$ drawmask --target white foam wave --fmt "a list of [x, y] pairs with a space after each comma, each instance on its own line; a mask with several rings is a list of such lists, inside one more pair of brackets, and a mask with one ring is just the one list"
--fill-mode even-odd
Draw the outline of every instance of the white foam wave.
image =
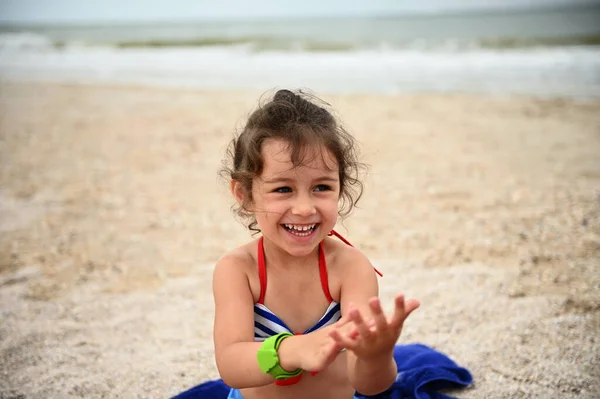
[[24, 50], [41, 49], [49, 49], [53, 47], [53, 43], [51, 39], [43, 35], [29, 32], [24, 32], [20, 33], [6, 33], [0, 34], [0, 50], [16, 50], [20, 49]]
[[76, 48], [54, 49], [42, 52], [11, 48], [0, 48], [0, 76], [44, 80], [133, 83], [211, 88], [268, 89], [277, 86], [309, 87], [318, 91], [341, 92], [384, 92], [389, 93], [423, 91], [445, 92], [449, 91], [534, 94], [539, 95], [600, 96], [600, 52], [597, 47], [573, 47], [521, 50], [422, 51], [415, 49], [398, 50], [386, 49], [345, 52], [251, 52], [247, 46], [232, 47], [170, 48], [134, 48], [128, 49], [106, 48]]

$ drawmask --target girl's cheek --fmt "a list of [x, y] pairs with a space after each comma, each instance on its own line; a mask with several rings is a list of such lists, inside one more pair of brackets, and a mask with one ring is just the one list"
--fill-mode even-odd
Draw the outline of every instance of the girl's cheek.
[[322, 202], [322, 209], [325, 209], [331, 212], [333, 212], [337, 213], [337, 211], [339, 207], [339, 202], [336, 198], [332, 198]]

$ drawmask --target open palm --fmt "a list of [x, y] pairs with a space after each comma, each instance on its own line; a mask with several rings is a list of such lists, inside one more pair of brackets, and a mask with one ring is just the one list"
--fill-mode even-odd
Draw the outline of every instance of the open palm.
[[395, 297], [395, 307], [392, 316], [388, 318], [384, 313], [379, 299], [375, 297], [369, 300], [369, 307], [371, 311], [372, 319], [366, 321], [357, 308], [351, 308], [347, 313], [348, 320], [354, 323], [355, 329], [352, 330], [336, 328], [329, 331], [329, 335], [338, 345], [354, 352], [357, 357], [364, 359], [375, 357], [388, 353], [392, 351], [401, 333], [404, 321], [413, 311], [419, 307], [419, 302], [415, 299], [404, 300], [404, 295], [400, 294]]

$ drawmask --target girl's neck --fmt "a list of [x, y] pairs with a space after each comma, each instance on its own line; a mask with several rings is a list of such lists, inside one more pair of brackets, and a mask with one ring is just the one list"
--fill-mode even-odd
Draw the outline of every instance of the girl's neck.
[[295, 269], [304, 266], [308, 263], [318, 261], [318, 246], [308, 255], [300, 257], [293, 256], [273, 243], [267, 238], [263, 236], [263, 247], [266, 260], [268, 267], [283, 269]]

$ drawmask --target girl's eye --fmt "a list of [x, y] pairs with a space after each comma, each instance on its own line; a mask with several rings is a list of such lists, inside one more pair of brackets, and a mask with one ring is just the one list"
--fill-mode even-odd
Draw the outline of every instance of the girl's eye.
[[330, 191], [331, 189], [331, 187], [327, 185], [323, 184], [322, 184], [315, 186], [315, 191]]
[[286, 186], [284, 187], [280, 187], [275, 189], [274, 192], [281, 193], [289, 193], [291, 192], [291, 188]]

